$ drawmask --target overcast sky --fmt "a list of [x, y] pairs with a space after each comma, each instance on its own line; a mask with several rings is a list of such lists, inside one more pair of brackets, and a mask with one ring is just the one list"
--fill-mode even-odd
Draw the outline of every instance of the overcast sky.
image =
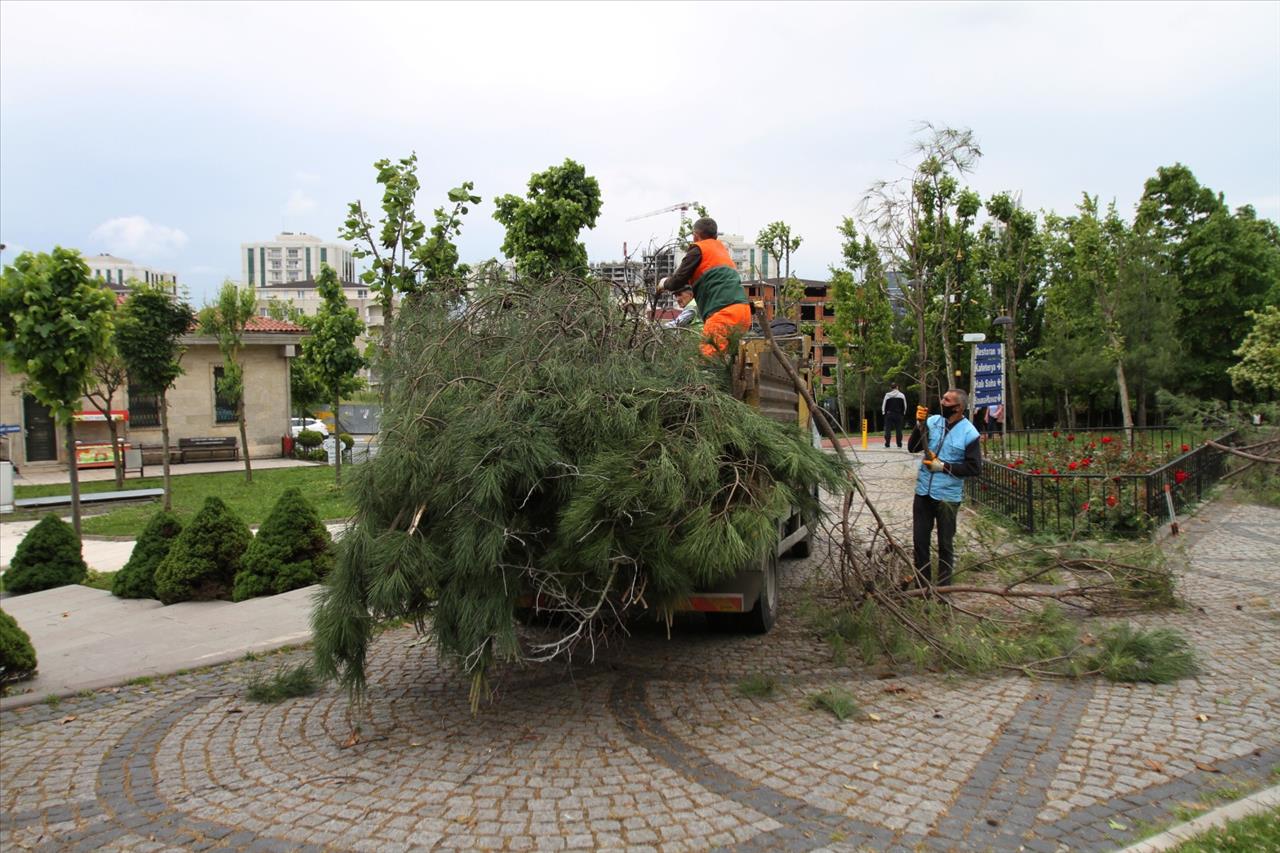
[[1264, 216], [1280, 220], [1280, 3], [930, 4], [507, 4], [25, 3], [0, 3], [0, 234], [7, 263], [17, 250], [71, 246], [175, 271], [200, 301], [225, 277], [240, 278], [239, 244], [292, 229], [334, 239], [350, 200], [379, 201], [372, 162], [419, 152], [422, 214], [427, 219], [450, 187], [469, 179], [485, 201], [468, 216], [459, 247], [464, 261], [498, 256], [503, 231], [492, 219], [492, 196], [523, 191], [530, 174], [572, 157], [600, 180], [602, 219], [584, 238], [593, 262], [672, 233], [678, 213], [629, 222], [627, 218], [682, 201], [700, 200], [728, 233], [754, 234], [771, 220], [786, 219], [804, 239], [792, 271], [821, 278], [839, 254], [835, 228], [875, 180], [903, 176], [918, 121], [973, 129], [985, 155], [968, 182], [983, 194], [1017, 190], [1028, 207], [1068, 213], [1085, 190], [1131, 211], [1145, 181], [1160, 166], [1182, 161], [1233, 207], [1250, 203]]

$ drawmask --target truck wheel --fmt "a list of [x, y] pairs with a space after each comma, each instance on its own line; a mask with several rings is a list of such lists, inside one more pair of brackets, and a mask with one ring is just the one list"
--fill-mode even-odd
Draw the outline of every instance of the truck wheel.
[[788, 556], [794, 558], [805, 558], [809, 557], [812, 551], [812, 543], [813, 535], [811, 530], [805, 538], [795, 544], [788, 552]]
[[759, 568], [762, 574], [760, 594], [753, 609], [744, 613], [706, 613], [707, 623], [712, 629], [728, 633], [747, 633], [760, 634], [767, 633], [774, 625], [777, 617], [779, 596], [779, 581], [778, 560], [776, 549], [770, 548], [767, 554], [760, 559]]

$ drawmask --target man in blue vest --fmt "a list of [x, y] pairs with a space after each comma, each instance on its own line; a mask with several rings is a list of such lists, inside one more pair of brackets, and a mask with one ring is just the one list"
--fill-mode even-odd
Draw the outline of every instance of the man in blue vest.
[[916, 582], [923, 586], [932, 586], [930, 540], [935, 524], [937, 528], [939, 566], [936, 585], [940, 587], [951, 585], [954, 563], [954, 541], [958, 512], [963, 494], [961, 478], [977, 476], [981, 469], [981, 445], [979, 433], [970, 421], [963, 416], [967, 402], [967, 392], [952, 388], [941, 397], [941, 415], [928, 416], [924, 406], [917, 408], [917, 423], [908, 441], [908, 452], [925, 452], [918, 472], [913, 507], [913, 536]]

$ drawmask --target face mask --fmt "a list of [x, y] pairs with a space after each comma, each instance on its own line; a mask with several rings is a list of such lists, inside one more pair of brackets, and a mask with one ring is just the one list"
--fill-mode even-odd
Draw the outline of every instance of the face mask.
[[941, 404], [941, 413], [944, 418], [949, 418], [957, 413], [960, 407], [956, 406], [949, 406], [945, 404]]

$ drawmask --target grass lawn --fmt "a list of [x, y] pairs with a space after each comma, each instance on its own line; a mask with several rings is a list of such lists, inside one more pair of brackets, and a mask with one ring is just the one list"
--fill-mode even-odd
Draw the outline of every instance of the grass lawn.
[[1280, 808], [1272, 810], [1229, 822], [1223, 826], [1209, 831], [1172, 849], [1174, 853], [1253, 853], [1257, 851], [1280, 851]]
[[[243, 471], [183, 475], [171, 477], [173, 510], [185, 523], [197, 512], [207, 497], [217, 495], [249, 525], [262, 524], [281, 492], [290, 487], [298, 487], [315, 508], [321, 520], [343, 519], [351, 513], [352, 506], [346, 495], [335, 486], [333, 469], [328, 466], [304, 466], [254, 471], [252, 485], [246, 484]], [[83, 532], [88, 535], [138, 536], [161, 503], [156, 501], [117, 507], [101, 514], [83, 516]], [[15, 490], [17, 498], [68, 494], [69, 486], [65, 484], [18, 486]], [[162, 477], [126, 480], [125, 490], [162, 487]], [[115, 491], [114, 480], [81, 484], [82, 493]]]

